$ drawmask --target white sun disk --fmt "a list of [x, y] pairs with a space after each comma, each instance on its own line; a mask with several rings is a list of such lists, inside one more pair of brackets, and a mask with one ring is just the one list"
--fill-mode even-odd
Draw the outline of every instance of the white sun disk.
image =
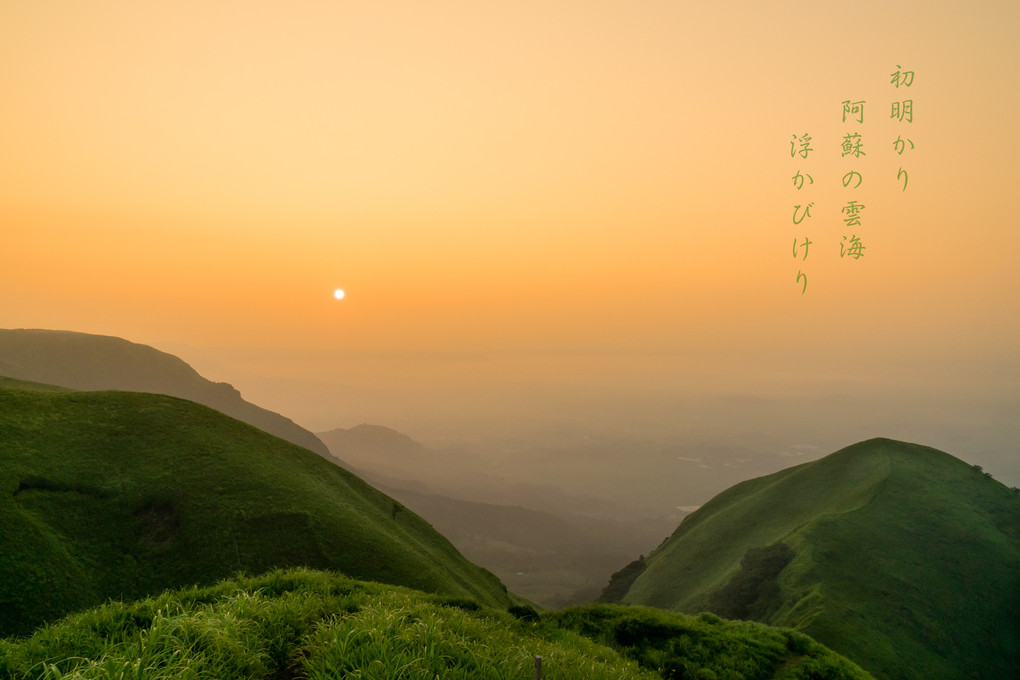
[[341, 289], [337, 288], [334, 292], [334, 297], [338, 300], [342, 300], [345, 296], [345, 292]]

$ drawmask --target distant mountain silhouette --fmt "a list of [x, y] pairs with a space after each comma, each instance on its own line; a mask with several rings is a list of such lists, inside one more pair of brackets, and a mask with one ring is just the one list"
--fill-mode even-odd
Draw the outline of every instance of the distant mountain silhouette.
[[208, 584], [237, 572], [260, 573], [275, 567], [302, 566], [340, 571], [352, 577], [400, 585], [505, 608], [512, 600], [497, 577], [466, 560], [450, 543], [417, 515], [340, 467], [311, 452], [197, 403], [162, 395], [114, 391], [81, 392], [0, 377], [0, 636], [26, 633], [40, 623], [111, 598], [130, 599], [189, 584]]
[[[472, 561], [494, 572], [516, 593], [547, 607], [560, 607], [593, 601], [611, 574], [612, 566], [636, 552], [646, 551], [657, 545], [676, 523], [664, 519], [626, 520], [592, 516], [569, 510], [562, 491], [508, 482], [486, 473], [485, 461], [464, 452], [432, 450], [402, 433], [382, 426], [364, 424], [317, 434], [341, 463], [427, 520]], [[479, 496], [491, 498], [490, 502], [475, 501]]]
[[378, 469], [406, 470], [408, 465], [416, 467], [435, 463], [434, 454], [421, 444], [404, 434], [387, 427], [367, 424], [362, 424], [348, 429], [339, 428], [317, 434], [318, 438], [325, 444], [332, 455], [340, 460], [356, 467], [366, 466]]
[[227, 383], [218, 383], [207, 380], [181, 359], [148, 346], [113, 337], [66, 331], [23, 329], [10, 330], [0, 329], [0, 375], [18, 379], [88, 391], [101, 390], [118, 390], [171, 395], [203, 404], [326, 457], [330, 451], [314, 434], [281, 415], [245, 401], [237, 390]]
[[617, 573], [603, 599], [688, 612], [711, 611], [719, 615], [797, 628], [855, 661], [877, 677], [892, 680], [944, 680], [968, 678], [1020, 678], [1020, 495], [960, 460], [932, 448], [885, 439], [871, 439], [846, 448], [821, 459], [733, 486], [687, 517], [663, 546]]

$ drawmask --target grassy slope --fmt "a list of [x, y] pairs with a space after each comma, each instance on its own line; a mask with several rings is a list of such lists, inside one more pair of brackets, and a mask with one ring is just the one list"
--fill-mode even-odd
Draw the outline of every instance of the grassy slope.
[[650, 680], [657, 669], [664, 678], [740, 678], [744, 680], [870, 680], [870, 676], [804, 635], [754, 624], [620, 607], [589, 607], [548, 615], [540, 621], [533, 611], [521, 610], [519, 618], [466, 601], [430, 596], [403, 588], [360, 582], [336, 574], [297, 569], [226, 581], [203, 589], [189, 588], [128, 604], [112, 603], [68, 617], [22, 640], [0, 640], [0, 678], [159, 678], [203, 677], [256, 679], [310, 677], [434, 678], [476, 680], [532, 677], [535, 655], [542, 656], [542, 676], [548, 680]]
[[510, 601], [498, 579], [464, 559], [451, 544], [417, 516], [346, 471], [312, 453], [203, 406], [171, 397], [136, 393], [59, 391], [7, 380], [0, 384], [0, 611], [0, 634], [23, 633], [42, 621], [111, 598], [131, 598], [179, 585], [210, 582], [242, 569], [257, 573], [276, 566], [300, 565], [341, 570], [353, 576], [477, 599], [486, 604], [505, 606]]
[[745, 551], [785, 541], [797, 554], [779, 576], [780, 605], [762, 619], [767, 623], [799, 628], [883, 678], [917, 678], [1018, 677], [1020, 664], [1020, 497], [956, 458], [930, 448], [880, 439], [854, 445], [820, 460], [737, 485], [717, 497], [687, 519], [661, 548], [647, 558], [647, 568], [621, 600], [690, 612], [704, 610], [713, 592], [724, 587], [738, 573]]
[[629, 607], [602, 604], [577, 607], [544, 615], [545, 619], [562, 628], [574, 631], [620, 650], [624, 656], [637, 660], [642, 666], [657, 669], [663, 678], [724, 678], [728, 680], [862, 680], [873, 677], [848, 660], [800, 632], [751, 622], [726, 620], [706, 612], [696, 617], [645, 607]]
[[113, 337], [66, 331], [27, 329], [0, 329], [0, 374], [24, 380], [63, 386], [79, 390], [116, 390], [165, 394], [200, 403], [324, 456], [330, 455], [325, 445], [313, 434], [281, 415], [245, 401], [231, 385], [208, 381], [181, 359], [148, 346]]

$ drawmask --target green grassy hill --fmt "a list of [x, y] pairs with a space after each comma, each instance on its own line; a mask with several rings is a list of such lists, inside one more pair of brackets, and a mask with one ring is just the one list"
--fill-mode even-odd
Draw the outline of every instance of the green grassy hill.
[[0, 634], [24, 633], [45, 620], [113, 598], [132, 598], [182, 585], [213, 582], [238, 570], [258, 573], [279, 566], [299, 565], [340, 570], [354, 577], [403, 585], [504, 607], [511, 601], [497, 577], [465, 560], [452, 545], [415, 514], [336, 465], [308, 451], [206, 407], [173, 397], [130, 392], [75, 392], [10, 380], [0, 381]]
[[281, 415], [245, 401], [232, 385], [208, 381], [181, 359], [148, 346], [113, 337], [66, 331], [27, 329], [0, 329], [0, 375], [33, 382], [63, 386], [78, 390], [114, 390], [166, 394], [203, 404], [276, 436], [328, 457], [329, 449], [314, 434]]
[[329, 679], [349, 678], [475, 680], [525, 679], [534, 677], [535, 657], [541, 657], [541, 676], [547, 680], [649, 680], [653, 678], [755, 680], [872, 680], [865, 672], [802, 634], [761, 625], [619, 607], [588, 607], [540, 617], [524, 606], [504, 612], [480, 606], [472, 600], [446, 598], [397, 587], [361, 582], [333, 573], [296, 569], [225, 581], [210, 587], [173, 591], [132, 603], [109, 603], [42, 628], [29, 638], [0, 640], [0, 677], [21, 680], [33, 678], [88, 680], [190, 678], [273, 680], [289, 678]]
[[722, 493], [684, 520], [673, 535], [642, 562], [632, 565], [609, 587], [617, 601], [689, 612], [707, 611], [800, 629], [879, 676], [891, 680], [1020, 677], [1020, 496], [966, 463], [932, 448], [883, 439], [873, 439], [853, 445], [819, 460], [740, 484]]

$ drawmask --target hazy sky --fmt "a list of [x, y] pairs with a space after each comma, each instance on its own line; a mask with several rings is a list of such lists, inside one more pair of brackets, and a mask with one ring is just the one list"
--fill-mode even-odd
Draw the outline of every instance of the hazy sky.
[[[211, 378], [233, 382], [247, 397], [319, 429], [390, 417], [406, 407], [445, 413], [515, 395], [515, 417], [528, 418], [533, 396], [700, 385], [752, 393], [819, 389], [821, 383], [855, 389], [997, 395], [1016, 406], [1020, 336], [1020, 232], [1014, 204], [1020, 153], [1020, 4], [1013, 2], [523, 2], [169, 2], [33, 0], [0, 4], [0, 235], [0, 326], [58, 328], [113, 335], [176, 350]], [[842, 101], [865, 101], [864, 123], [842, 122]], [[860, 133], [865, 156], [841, 156], [844, 134]], [[812, 139], [809, 157], [791, 157], [791, 139], [807, 133]], [[891, 118], [892, 102], [912, 101], [912, 122]], [[861, 259], [839, 256], [851, 236], [865, 245]], [[859, 224], [844, 224], [849, 200], [865, 205]], [[910, 88], [889, 82], [897, 70], [914, 72]], [[851, 169], [861, 174], [860, 188], [844, 188], [841, 179]], [[812, 216], [795, 226], [795, 206], [809, 204]], [[799, 171], [814, 180], [797, 190], [792, 177]], [[897, 155], [897, 136], [914, 144]]]

